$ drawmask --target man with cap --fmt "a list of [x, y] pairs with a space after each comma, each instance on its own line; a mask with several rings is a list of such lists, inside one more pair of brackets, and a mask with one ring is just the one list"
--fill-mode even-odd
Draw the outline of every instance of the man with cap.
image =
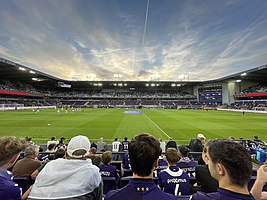
[[67, 159], [60, 158], [49, 162], [37, 176], [31, 192], [28, 199], [70, 199], [74, 200], [77, 199], [81, 200], [85, 199], [90, 200], [102, 200], [102, 183], [101, 178], [98, 167], [92, 164], [91, 160], [87, 158], [90, 148], [90, 143], [89, 139], [85, 136], [78, 135], [72, 138], [69, 143], [67, 147]]
[[[191, 139], [190, 143], [189, 144], [189, 148], [191, 152], [202, 152], [203, 150], [203, 146], [202, 141], [205, 141], [206, 138], [205, 137], [203, 134], [198, 134], [196, 138]], [[193, 154], [193, 156], [194, 160], [199, 161], [201, 159], [201, 155], [200, 153], [198, 154]]]

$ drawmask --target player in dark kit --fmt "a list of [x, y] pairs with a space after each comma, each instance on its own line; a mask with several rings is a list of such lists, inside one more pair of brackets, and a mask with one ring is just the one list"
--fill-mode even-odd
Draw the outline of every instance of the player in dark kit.
[[217, 192], [209, 193], [198, 192], [192, 196], [192, 200], [242, 200], [254, 200], [253, 196], [249, 192], [247, 186], [251, 176], [252, 172], [252, 159], [243, 146], [235, 142], [227, 140], [220, 140], [212, 140], [208, 141], [206, 145], [207, 151], [203, 155], [203, 159], [208, 166], [212, 177], [216, 179], [219, 183], [219, 188]]
[[129, 143], [127, 136], [126, 138], [125, 136], [124, 141], [122, 141], [122, 150], [124, 151], [128, 151], [128, 147]]
[[165, 153], [168, 164], [169, 165], [167, 169], [163, 170], [159, 173], [159, 185], [161, 189], [166, 192], [173, 194], [177, 196], [182, 195], [189, 195], [190, 193], [190, 188], [189, 177], [187, 173], [178, 167], [176, 165], [179, 159], [179, 156], [177, 150], [173, 148], [168, 148]]
[[159, 142], [152, 136], [145, 134], [140, 134], [135, 137], [129, 144], [129, 156], [131, 161], [131, 165], [133, 173], [133, 179], [124, 188], [115, 191], [111, 191], [105, 196], [105, 200], [141, 200], [139, 199], [146, 200], [175, 200], [177, 199], [174, 195], [165, 193], [159, 189], [152, 179], [153, 177], [153, 170], [157, 165], [158, 159], [161, 154], [161, 150]]

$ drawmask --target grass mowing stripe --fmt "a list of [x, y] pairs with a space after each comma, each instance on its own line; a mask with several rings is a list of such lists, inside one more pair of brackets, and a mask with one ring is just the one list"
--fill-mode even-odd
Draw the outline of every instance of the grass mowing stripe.
[[[171, 137], [156, 124], [156, 123], [143, 112], [143, 114], [151, 123], [152, 121], [152, 125], [153, 124], [165, 135], [169, 138]], [[140, 112], [141, 112], [141, 111], [140, 110]]]

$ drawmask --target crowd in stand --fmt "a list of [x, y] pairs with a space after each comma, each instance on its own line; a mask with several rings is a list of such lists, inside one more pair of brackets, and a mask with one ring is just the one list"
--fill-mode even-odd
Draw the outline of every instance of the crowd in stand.
[[[63, 137], [59, 142], [54, 136], [47, 143], [47, 148], [46, 152], [40, 152], [39, 146], [35, 145], [29, 137], [24, 140], [14, 137], [6, 137], [0, 138], [0, 199], [47, 199], [102, 199], [103, 191], [106, 200], [135, 199], [178, 199], [187, 195], [192, 199], [261, 199], [261, 196], [267, 196], [266, 192], [262, 191], [267, 180], [267, 167], [264, 163], [267, 155], [262, 151], [267, 148], [262, 141], [255, 135], [253, 142], [257, 147], [257, 151], [265, 155], [265, 160], [261, 160], [263, 165], [259, 168], [256, 182], [253, 187], [250, 181], [252, 173], [252, 156], [248, 154], [249, 142], [241, 139], [237, 142], [232, 139], [226, 140], [210, 140], [203, 145], [206, 139], [203, 134], [199, 134], [189, 142], [188, 147], [181, 145], [177, 147], [175, 141], [170, 138], [166, 145], [161, 139], [157, 140], [153, 136], [146, 134], [140, 134], [129, 142], [126, 136], [121, 144], [116, 137], [113, 143], [111, 152], [107, 150], [107, 145], [101, 137], [97, 144], [91, 143], [86, 136], [74, 136], [66, 146]], [[22, 194], [18, 185], [13, 185], [12, 175], [8, 170], [12, 171], [14, 177], [31, 177], [32, 187], [24, 189]], [[119, 158], [115, 156], [123, 151], [123, 169], [114, 166]], [[117, 190], [105, 191], [107, 181], [114, 179], [113, 189], [122, 188]], [[189, 156], [190, 151], [197, 152], [200, 156]], [[121, 180], [129, 180], [123, 189]], [[248, 189], [248, 184], [251, 189], [252, 196]], [[128, 172], [132, 178], [126, 177]]]

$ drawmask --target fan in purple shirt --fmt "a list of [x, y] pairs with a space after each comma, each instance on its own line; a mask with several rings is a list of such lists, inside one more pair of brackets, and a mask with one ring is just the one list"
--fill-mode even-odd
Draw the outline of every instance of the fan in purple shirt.
[[123, 156], [123, 168], [126, 169], [131, 169], [130, 161], [129, 156], [128, 152], [127, 154], [126, 152]]
[[153, 171], [157, 166], [158, 158], [161, 154], [161, 150], [159, 142], [152, 136], [147, 134], [140, 134], [135, 137], [129, 144], [129, 156], [131, 161], [131, 165], [133, 173], [133, 179], [123, 188], [119, 190], [115, 191], [111, 191], [105, 196], [105, 200], [133, 200], [131, 199], [140, 200], [176, 200], [175, 196], [171, 194], [168, 194], [160, 190], [157, 186], [152, 180], [153, 176]]
[[206, 200], [210, 199], [214, 200], [218, 199], [223, 200], [254, 200], [253, 196], [249, 193], [247, 186], [251, 176], [252, 172], [252, 159], [243, 146], [235, 142], [227, 140], [218, 139], [208, 141], [203, 151], [203, 159], [208, 166], [212, 177], [216, 179], [219, 183], [219, 188], [217, 192], [207, 194], [202, 192], [198, 192], [192, 196], [191, 200]]
[[179, 154], [181, 158], [180, 159], [177, 163], [177, 166], [182, 169], [186, 172], [188, 173], [189, 177], [195, 177], [195, 169], [197, 165], [197, 162], [193, 160], [192, 160], [188, 157], [190, 150], [185, 146], [182, 145], [178, 147], [178, 154]]
[[159, 173], [159, 185], [162, 190], [169, 193], [173, 194], [177, 196], [182, 195], [189, 195], [190, 193], [190, 188], [189, 177], [187, 173], [178, 167], [176, 166], [178, 159], [179, 161], [179, 156], [177, 150], [174, 148], [168, 148], [165, 153], [168, 164], [169, 165], [167, 169], [163, 170]]
[[99, 165], [100, 172], [102, 177], [115, 177], [118, 183], [119, 177], [119, 176], [116, 170], [116, 167], [112, 165], [110, 165], [110, 163], [112, 159], [112, 153], [111, 151], [107, 151], [102, 154], [102, 163], [104, 163]]
[[27, 199], [28, 195], [29, 195], [30, 189], [25, 192], [23, 196], [22, 196], [21, 192], [21, 188], [19, 188], [17, 184], [13, 182], [13, 177], [12, 173], [7, 170], [8, 168], [12, 167], [18, 158], [21, 152], [25, 147], [26, 145], [26, 141], [15, 137], [4, 137], [0, 138], [0, 199], [7, 200], [20, 200]]

